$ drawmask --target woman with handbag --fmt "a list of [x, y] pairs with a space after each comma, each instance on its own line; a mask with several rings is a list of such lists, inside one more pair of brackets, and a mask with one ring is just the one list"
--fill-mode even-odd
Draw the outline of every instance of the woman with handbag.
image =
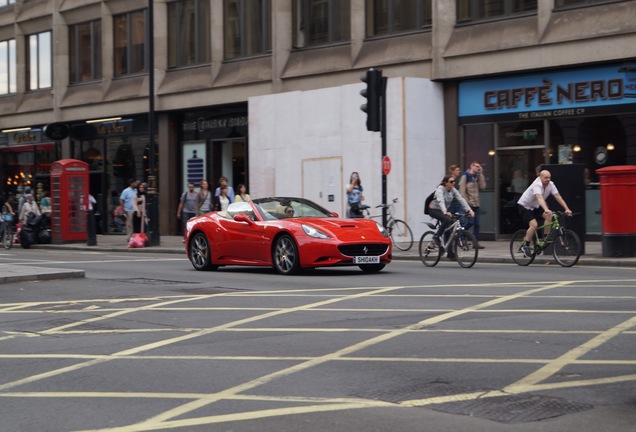
[[197, 209], [198, 215], [202, 215], [211, 211], [212, 211], [213, 202], [214, 196], [210, 193], [208, 181], [203, 178], [200, 182], [200, 191], [197, 198], [197, 203], [196, 207]]
[[348, 217], [353, 218], [362, 218], [363, 216], [360, 206], [365, 197], [362, 195], [363, 189], [358, 172], [352, 172], [349, 183], [346, 187], [346, 191], [348, 199], [349, 209], [348, 213]]
[[146, 224], [146, 193], [147, 183], [142, 183], [138, 186], [136, 194], [133, 199], [133, 219], [132, 223], [133, 227], [133, 233], [129, 241], [129, 248], [134, 248], [145, 247], [147, 241], [147, 237], [145, 232]]

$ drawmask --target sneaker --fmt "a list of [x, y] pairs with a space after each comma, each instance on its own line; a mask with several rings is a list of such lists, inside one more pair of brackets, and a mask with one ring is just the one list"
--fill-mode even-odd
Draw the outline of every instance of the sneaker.
[[477, 249], [485, 249], [485, 246], [484, 246], [480, 244], [476, 244], [474, 248]]
[[522, 246], [522, 250], [525, 256], [529, 258], [532, 257], [533, 252], [532, 251], [529, 244], [528, 245], [527, 243]]

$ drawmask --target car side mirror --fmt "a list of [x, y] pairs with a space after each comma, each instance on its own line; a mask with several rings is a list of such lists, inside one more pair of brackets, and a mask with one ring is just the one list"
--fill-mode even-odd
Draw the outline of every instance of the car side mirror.
[[340, 215], [336, 212], [331, 212], [331, 214], [333, 217], [338, 218], [339, 216]]
[[235, 216], [234, 215], [234, 220], [240, 222], [246, 222], [251, 225], [254, 223], [246, 214], [239, 214]]

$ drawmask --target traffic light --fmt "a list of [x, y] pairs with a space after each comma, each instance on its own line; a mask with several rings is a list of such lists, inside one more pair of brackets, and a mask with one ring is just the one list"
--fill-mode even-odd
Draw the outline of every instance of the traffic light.
[[367, 130], [372, 131], [381, 131], [381, 112], [382, 80], [382, 72], [383, 71], [371, 68], [360, 79], [367, 84], [366, 88], [360, 91], [360, 94], [367, 99], [367, 102], [359, 108], [367, 114]]

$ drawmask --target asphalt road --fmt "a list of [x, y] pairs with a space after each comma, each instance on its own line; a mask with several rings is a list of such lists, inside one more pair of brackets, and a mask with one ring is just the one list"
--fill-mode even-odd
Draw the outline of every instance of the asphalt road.
[[526, 268], [505, 264], [480, 264], [468, 270], [447, 261], [430, 270], [417, 262], [395, 262], [378, 275], [367, 275], [354, 268], [324, 269], [285, 278], [268, 269], [226, 268], [216, 272], [195, 272], [183, 256], [14, 249], [0, 255], [0, 263], [84, 269], [87, 278], [1, 285], [0, 312], [0, 431], [138, 431], [161, 430], [214, 431], [595, 431], [636, 431], [636, 268], [535, 266]]

